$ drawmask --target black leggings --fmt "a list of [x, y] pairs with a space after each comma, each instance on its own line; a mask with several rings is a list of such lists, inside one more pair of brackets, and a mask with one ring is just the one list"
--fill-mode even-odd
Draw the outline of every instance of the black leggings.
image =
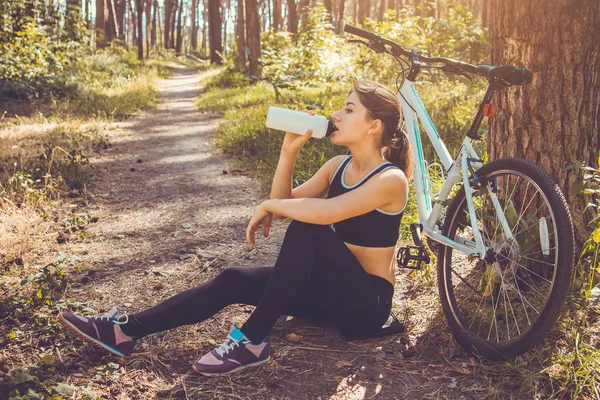
[[280, 315], [288, 315], [319, 319], [333, 319], [344, 334], [366, 334], [376, 331], [384, 324], [390, 313], [394, 286], [384, 278], [368, 274], [345, 244], [329, 226], [292, 221], [287, 229], [280, 252], [274, 267], [229, 267], [212, 280], [174, 296], [151, 308], [129, 316], [129, 323], [120, 326], [127, 335], [140, 337], [179, 326], [201, 322], [211, 317], [229, 304], [244, 304], [257, 306], [240, 330], [254, 343], [260, 343], [268, 334]]

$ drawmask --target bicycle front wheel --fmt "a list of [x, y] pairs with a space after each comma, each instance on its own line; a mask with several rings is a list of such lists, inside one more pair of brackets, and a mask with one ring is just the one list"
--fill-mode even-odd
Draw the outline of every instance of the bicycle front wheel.
[[[438, 283], [443, 310], [457, 342], [469, 351], [474, 350], [489, 359], [504, 359], [524, 353], [543, 338], [557, 319], [569, 289], [574, 261], [574, 238], [572, 221], [563, 194], [550, 176], [538, 166], [526, 160], [513, 158], [495, 161], [480, 168], [476, 173], [482, 185], [476, 189], [472, 188], [477, 227], [488, 250], [485, 257], [475, 259], [444, 245], [438, 253]], [[452, 240], [474, 246], [475, 240], [463, 187], [457, 194], [448, 209], [442, 233]], [[498, 215], [497, 209], [502, 210], [506, 223]], [[498, 200], [494, 206], [494, 197]]]

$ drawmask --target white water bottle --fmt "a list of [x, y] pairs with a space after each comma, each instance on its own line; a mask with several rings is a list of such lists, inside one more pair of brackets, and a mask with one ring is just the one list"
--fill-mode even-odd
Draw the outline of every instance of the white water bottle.
[[317, 138], [322, 138], [326, 136], [330, 136], [332, 132], [336, 130], [332, 122], [325, 117], [320, 115], [312, 115], [308, 113], [276, 107], [269, 107], [266, 122], [266, 127], [269, 128], [297, 134], [305, 134], [307, 130], [312, 129], [312, 137]]

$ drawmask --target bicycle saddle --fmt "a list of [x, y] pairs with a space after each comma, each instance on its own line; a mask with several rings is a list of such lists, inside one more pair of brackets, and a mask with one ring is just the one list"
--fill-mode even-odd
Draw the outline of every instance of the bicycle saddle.
[[485, 75], [489, 81], [497, 80], [501, 80], [510, 85], [522, 86], [530, 83], [533, 75], [531, 71], [525, 68], [519, 68], [519, 69], [512, 65], [492, 66], [484, 65], [476, 66], [476, 71], [478, 74]]

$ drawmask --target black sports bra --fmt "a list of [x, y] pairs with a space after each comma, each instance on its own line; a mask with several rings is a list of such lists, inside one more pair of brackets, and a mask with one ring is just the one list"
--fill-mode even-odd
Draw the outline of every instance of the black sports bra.
[[[344, 242], [360, 246], [371, 247], [390, 247], [395, 246], [399, 236], [399, 229], [404, 210], [397, 213], [392, 213], [377, 209], [367, 213], [334, 223], [331, 228], [340, 236]], [[389, 168], [398, 168], [388, 161], [381, 164], [374, 169], [359, 182], [352, 186], [345, 185], [344, 178], [346, 169], [353, 156], [348, 156], [340, 165], [336, 171], [330, 185], [330, 189], [327, 198], [333, 198], [343, 194], [359, 187], [373, 176], [382, 171]]]

